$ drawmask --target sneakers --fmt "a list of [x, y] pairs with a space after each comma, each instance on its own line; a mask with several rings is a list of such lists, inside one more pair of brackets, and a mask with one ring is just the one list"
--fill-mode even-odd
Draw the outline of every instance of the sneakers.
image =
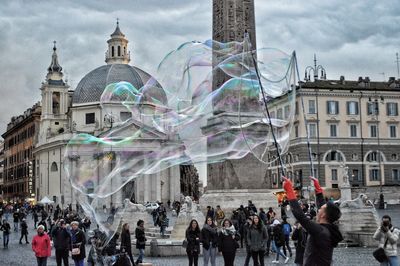
[[275, 264], [279, 264], [279, 261], [277, 260], [273, 260], [272, 263]]
[[286, 264], [290, 259], [290, 257], [287, 257], [284, 262]]

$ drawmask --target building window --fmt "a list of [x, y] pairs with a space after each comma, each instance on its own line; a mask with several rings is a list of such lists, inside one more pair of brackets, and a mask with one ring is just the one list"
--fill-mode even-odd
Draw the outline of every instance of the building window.
[[120, 112], [120, 117], [121, 121], [125, 121], [131, 118], [132, 117], [132, 113], [130, 112]]
[[298, 126], [297, 124], [294, 129], [295, 129], [295, 137], [298, 138], [299, 137], [299, 133]]
[[308, 130], [309, 132], [308, 133], [311, 138], [315, 138], [317, 135], [317, 127], [316, 123], [309, 123], [308, 126], [309, 127]]
[[398, 116], [398, 104], [394, 102], [389, 102], [386, 104], [387, 110], [387, 115], [390, 116]]
[[331, 124], [330, 127], [330, 137], [337, 137], [337, 125], [335, 124]]
[[299, 113], [299, 108], [297, 100], [295, 103], [295, 114], [298, 115]]
[[277, 119], [283, 119], [283, 112], [281, 108], [277, 110]]
[[350, 137], [357, 137], [357, 125], [353, 124], [351, 124], [350, 127]]
[[338, 179], [337, 173], [337, 169], [331, 169], [331, 173], [332, 181], [337, 181]]
[[326, 161], [343, 161], [343, 159], [342, 155], [338, 152], [334, 150], [330, 152], [329, 152], [326, 157]]
[[372, 138], [376, 138], [377, 136], [377, 126], [375, 125], [370, 125], [370, 137]]
[[118, 56], [121, 56], [121, 48], [119, 45], [117, 48]]
[[378, 102], [368, 102], [367, 105], [367, 114], [370, 115], [378, 115], [379, 113], [379, 106]]
[[348, 102], [347, 103], [347, 114], [350, 115], [358, 115], [358, 102], [354, 101], [350, 101]]
[[378, 181], [379, 179], [379, 173], [378, 169], [370, 169], [369, 173], [370, 175], [370, 181]]
[[273, 111], [270, 113], [270, 117], [273, 119], [275, 119], [276, 118], [275, 113], [275, 111]]
[[[372, 152], [370, 152], [367, 157], [367, 161], [370, 162], [376, 162], [378, 159], [378, 152], [374, 151]], [[383, 161], [382, 154], [380, 160]]]
[[95, 122], [95, 113], [86, 113], [85, 116], [86, 120], [85, 118], [85, 123], [88, 124], [94, 124]]
[[114, 46], [112, 46], [111, 49], [111, 56], [114, 57]]
[[316, 114], [316, 103], [315, 105], [316, 101], [314, 100], [308, 100], [308, 113], [311, 114]]
[[284, 115], [285, 119], [288, 119], [290, 114], [290, 106], [288, 105], [287, 104], [284, 108]]
[[339, 114], [339, 102], [337, 101], [327, 101], [327, 114], [331, 115], [335, 115]]
[[397, 169], [392, 169], [392, 180], [395, 181], [400, 181], [400, 171]]
[[355, 153], [354, 152], [351, 156], [353, 161], [354, 161], [358, 160], [358, 155]]
[[389, 137], [392, 138], [396, 138], [397, 134], [397, 126], [395, 125], [389, 125]]
[[397, 161], [398, 159], [398, 155], [395, 153], [394, 152], [391, 156], [391, 158], [393, 161]]
[[58, 170], [57, 163], [55, 162], [54, 161], [51, 165], [51, 172], [57, 172]]
[[359, 173], [358, 169], [353, 169], [352, 172], [352, 180], [355, 181], [359, 181]]

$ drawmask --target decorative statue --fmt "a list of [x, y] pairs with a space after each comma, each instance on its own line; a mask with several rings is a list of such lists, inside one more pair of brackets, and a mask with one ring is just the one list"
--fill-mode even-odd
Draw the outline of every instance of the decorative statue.
[[358, 195], [358, 197], [352, 200], [348, 200], [343, 202], [340, 204], [340, 208], [348, 208], [355, 209], [367, 207], [374, 207], [373, 203], [369, 200], [366, 194], [361, 193], [361, 194]]

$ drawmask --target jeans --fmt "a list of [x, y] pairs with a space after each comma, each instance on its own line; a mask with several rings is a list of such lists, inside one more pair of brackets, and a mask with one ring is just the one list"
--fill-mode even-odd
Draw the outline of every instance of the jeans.
[[399, 266], [399, 264], [398, 257], [396, 256], [389, 256], [388, 259], [389, 257], [389, 261], [384, 262], [379, 265], [383, 266]]
[[75, 266], [84, 266], [84, 259], [80, 259], [82, 260], [74, 260], [74, 262]]
[[47, 257], [36, 257], [37, 259], [37, 265], [40, 266], [47, 266]]
[[137, 261], [139, 262], [143, 262], [144, 255], [144, 251], [146, 250], [143, 249], [139, 249], [139, 253]]
[[19, 222], [14, 222], [14, 231], [17, 232], [18, 232], [19, 224]]
[[279, 261], [279, 256], [281, 256], [286, 259], [287, 258], [284, 254], [284, 252], [283, 254], [280, 248], [282, 247], [277, 246], [275, 243], [275, 241], [272, 241], [272, 249], [275, 250], [276, 254], [276, 261]]
[[8, 247], [9, 239], [9, 234], [7, 234], [3, 233], [3, 243], [4, 247]]
[[63, 261], [64, 265], [64, 266], [68, 266], [69, 265], [68, 260], [69, 251], [67, 250], [60, 249], [56, 249], [55, 252], [57, 266], [61, 266]]
[[264, 255], [265, 251], [263, 250], [259, 250], [261, 251], [252, 251], [252, 255], [254, 266], [264, 266]]
[[203, 256], [204, 266], [208, 266], [208, 263], [210, 259], [211, 266], [215, 266], [216, 264], [216, 248], [214, 248], [210, 245], [209, 249], [207, 251], [204, 247], [203, 250]]
[[292, 251], [289, 244], [290, 239], [289, 241], [289, 236], [286, 236], [285, 234], [285, 245], [283, 247], [283, 251], [285, 255], [287, 255], [286, 250], [286, 246], [289, 252], [290, 256], [292, 256]]
[[247, 245], [246, 250], [246, 256], [244, 264], [244, 266], [249, 266], [249, 263], [252, 256], [252, 254], [249, 247]]

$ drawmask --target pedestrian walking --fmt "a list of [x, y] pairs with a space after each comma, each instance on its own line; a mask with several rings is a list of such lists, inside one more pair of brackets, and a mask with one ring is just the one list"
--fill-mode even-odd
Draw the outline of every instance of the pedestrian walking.
[[234, 264], [235, 257], [237, 248], [239, 248], [239, 245], [237, 241], [240, 239], [240, 236], [229, 219], [225, 219], [223, 222], [223, 226], [221, 232], [219, 233], [218, 240], [218, 248], [219, 252], [222, 252], [223, 257], [225, 266], [233, 266]]
[[373, 237], [375, 240], [379, 241], [379, 248], [383, 248], [385, 254], [388, 260], [381, 262], [380, 266], [398, 266], [399, 264], [397, 253], [397, 243], [399, 239], [400, 230], [394, 227], [391, 223], [391, 217], [388, 215], [383, 215], [381, 224], [376, 231]]
[[198, 257], [200, 253], [200, 229], [197, 220], [193, 219], [190, 223], [186, 231], [185, 236], [187, 243], [186, 251], [189, 262], [189, 266], [198, 266]]
[[249, 229], [247, 233], [247, 241], [253, 260], [253, 262], [254, 266], [260, 266], [258, 265], [264, 266], [264, 257], [266, 246], [266, 242], [268, 238], [267, 230], [266, 229], [263, 223], [258, 215], [254, 215], [253, 218], [253, 222]]
[[36, 210], [33, 210], [32, 216], [33, 216], [34, 225], [34, 229], [38, 228], [37, 227], [38, 219], [38, 214]]
[[136, 264], [142, 263], [144, 258], [144, 254], [146, 242], [147, 240], [145, 236], [144, 222], [143, 220], [139, 220], [137, 223], [137, 226], [135, 230], [136, 244], [136, 249], [140, 250], [139, 251], [139, 254]]
[[278, 264], [279, 262], [279, 257], [281, 256], [285, 259], [284, 263], [286, 263], [289, 261], [289, 257], [288, 257], [281, 251], [281, 247], [285, 245], [285, 240], [281, 223], [280, 224], [279, 220], [275, 219], [271, 225], [272, 229], [272, 243], [271, 241], [272, 246], [272, 250], [276, 252], [276, 259], [271, 262], [274, 263]]
[[69, 254], [69, 250], [71, 250], [71, 236], [66, 227], [66, 222], [62, 219], [60, 220], [59, 220], [57, 225], [55, 226], [51, 232], [51, 234], [54, 244], [56, 260], [57, 266], [61, 266], [63, 262], [64, 266], [68, 266], [69, 264], [68, 260]]
[[75, 266], [84, 266], [84, 259], [86, 256], [85, 247], [86, 239], [85, 235], [83, 231], [79, 229], [79, 222], [74, 220], [71, 224], [71, 233], [72, 251], [71, 249], [72, 257], [73, 261], [74, 259]]
[[18, 232], [19, 224], [20, 217], [19, 210], [18, 208], [13, 214], [13, 215], [14, 231], [17, 232]]
[[[295, 260], [294, 261], [297, 266], [301, 266], [303, 265], [303, 261], [305, 249], [307, 241], [307, 233], [298, 221], [294, 224], [294, 230], [292, 236], [292, 240], [294, 241], [296, 250], [295, 256]], [[309, 215], [309, 219], [311, 219], [311, 215]]]
[[283, 217], [282, 227], [284, 236], [285, 238], [285, 243], [283, 246], [283, 251], [286, 256], [287, 256], [286, 248], [289, 252], [289, 256], [292, 257], [292, 251], [290, 245], [290, 235], [292, 231], [292, 228], [290, 224], [288, 223], [287, 218], [288, 217]]
[[317, 207], [319, 207], [316, 222], [313, 221], [307, 218], [299, 204], [290, 179], [284, 178], [283, 187], [285, 191], [294, 216], [308, 233], [308, 237], [304, 255], [303, 264], [306, 265], [316, 265], [323, 266], [332, 264], [333, 249], [336, 247], [339, 242], [343, 240], [342, 234], [335, 223], [340, 218], [341, 214], [340, 208], [332, 202], [325, 203], [323, 195], [323, 191], [317, 179], [313, 177], [310, 177], [314, 184], [316, 197]]
[[29, 244], [28, 239], [28, 226], [26, 222], [26, 221], [25, 217], [24, 220], [23, 218], [20, 224], [21, 232], [21, 236], [19, 242], [19, 244], [22, 244], [22, 240], [24, 236], [25, 238], [26, 245], [27, 244]]
[[217, 205], [216, 208], [217, 208], [216, 215], [216, 219], [217, 225], [218, 227], [222, 226], [222, 222], [225, 218], [225, 215], [223, 211], [219, 205]]
[[121, 238], [121, 245], [125, 250], [131, 262], [132, 266], [136, 265], [135, 264], [132, 253], [131, 238], [129, 227], [129, 225], [128, 223], [124, 223], [122, 227]]
[[218, 241], [218, 235], [217, 228], [213, 220], [213, 217], [207, 217], [206, 221], [201, 231], [201, 233], [200, 237], [203, 248], [203, 261], [204, 266], [208, 266], [209, 260], [211, 265], [211, 266], [215, 266], [216, 264], [216, 256]]
[[11, 227], [7, 220], [5, 219], [4, 218], [3, 223], [0, 228], [1, 231], [3, 231], [3, 245], [4, 249], [8, 248], [9, 238], [10, 233], [11, 229]]
[[245, 245], [246, 251], [246, 256], [244, 264], [244, 266], [249, 266], [250, 260], [252, 257], [252, 255], [249, 244], [247, 240], [247, 235], [253, 223], [253, 219], [250, 215], [247, 219], [247, 221], [243, 228], [242, 232], [243, 236], [241, 234], [241, 239], [244, 238]]
[[37, 235], [34, 236], [32, 242], [32, 250], [34, 251], [37, 261], [37, 265], [40, 266], [46, 266], [47, 264], [47, 258], [51, 256], [51, 246], [50, 239], [46, 232], [45, 233], [44, 228], [41, 224], [37, 229]]

